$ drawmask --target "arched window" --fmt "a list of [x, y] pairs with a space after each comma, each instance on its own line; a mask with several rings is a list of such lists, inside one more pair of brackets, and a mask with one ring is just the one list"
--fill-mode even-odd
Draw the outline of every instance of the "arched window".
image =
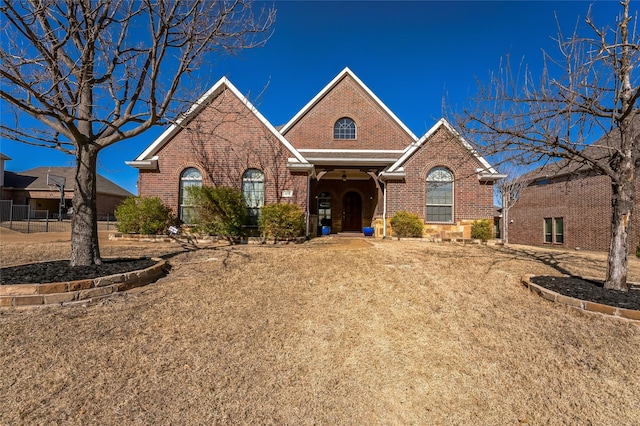
[[352, 119], [347, 117], [343, 117], [337, 121], [334, 125], [334, 139], [356, 139], [356, 124]]
[[264, 204], [264, 197], [265, 193], [264, 186], [264, 173], [257, 169], [247, 169], [242, 176], [242, 192], [247, 209], [247, 225], [252, 226], [257, 226], [260, 209]]
[[199, 170], [195, 168], [187, 168], [182, 172], [180, 177], [179, 200], [179, 219], [186, 224], [193, 224], [195, 220], [195, 209], [192, 198], [186, 188], [193, 186], [202, 186], [202, 176]]
[[450, 170], [443, 167], [436, 167], [429, 172], [427, 176], [426, 211], [426, 222], [440, 222], [449, 223], [453, 222], [453, 209], [454, 205], [453, 188], [453, 175]]

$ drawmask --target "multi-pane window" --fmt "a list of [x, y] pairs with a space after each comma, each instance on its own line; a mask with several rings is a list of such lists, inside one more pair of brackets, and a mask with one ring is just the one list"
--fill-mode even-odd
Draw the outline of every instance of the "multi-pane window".
[[351, 119], [347, 117], [343, 117], [337, 121], [334, 125], [334, 139], [356, 139], [356, 126], [355, 122]]
[[247, 169], [242, 176], [242, 192], [247, 209], [247, 225], [252, 226], [257, 226], [260, 209], [264, 204], [264, 197], [265, 193], [264, 186], [264, 174], [262, 171], [255, 169]]
[[544, 218], [544, 243], [553, 244], [553, 243], [560, 244], [564, 244], [564, 225], [563, 218]]
[[426, 211], [426, 222], [440, 222], [449, 223], [453, 222], [453, 174], [447, 169], [442, 167], [438, 167], [431, 170], [427, 176]]
[[188, 187], [195, 186], [202, 186], [202, 176], [199, 170], [195, 168], [188, 168], [181, 172], [179, 194], [179, 219], [186, 224], [193, 224], [195, 220], [195, 207], [193, 203], [193, 197], [189, 194]]

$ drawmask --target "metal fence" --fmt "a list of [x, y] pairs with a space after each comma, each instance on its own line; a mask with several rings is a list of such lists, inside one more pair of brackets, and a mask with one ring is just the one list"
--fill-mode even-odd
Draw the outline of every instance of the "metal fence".
[[[16, 231], [25, 233], [48, 232], [71, 232], [71, 216], [64, 214], [59, 218], [57, 213], [53, 214], [46, 210], [41, 210], [33, 209], [28, 205], [14, 205], [11, 200], [0, 200], [0, 226]], [[98, 230], [104, 230], [115, 229], [115, 219], [111, 214], [98, 218]]]

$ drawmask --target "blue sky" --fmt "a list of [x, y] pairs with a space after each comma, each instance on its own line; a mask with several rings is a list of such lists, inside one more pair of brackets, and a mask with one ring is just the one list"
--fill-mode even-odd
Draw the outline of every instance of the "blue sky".
[[[344, 68], [348, 66], [419, 138], [443, 115], [443, 101], [455, 109], [462, 107], [476, 90], [476, 78], [484, 80], [490, 71], [498, 68], [502, 56], [509, 55], [515, 60], [524, 59], [535, 71], [540, 69], [542, 49], [555, 53], [553, 38], [557, 35], [556, 14], [564, 32], [571, 33], [576, 24], [583, 26], [588, 7], [593, 3], [593, 15], [598, 25], [613, 24], [620, 9], [616, 0], [594, 2], [574, 1], [449, 1], [445, 2], [427, 1], [394, 2], [378, 1], [276, 1], [277, 17], [272, 36], [264, 48], [244, 51], [233, 57], [215, 58], [209, 75], [201, 81], [185, 82], [194, 88], [193, 100], [222, 76], [227, 76], [238, 89], [247, 96], [274, 126], [284, 124]], [[134, 139], [122, 141], [102, 151], [99, 158], [99, 173], [137, 195], [137, 170], [125, 165], [125, 161], [135, 159], [164, 129], [157, 127]], [[8, 170], [20, 171], [39, 166], [73, 166], [73, 158], [51, 149], [36, 148], [7, 140], [0, 140], [0, 151], [13, 159], [5, 164]]]

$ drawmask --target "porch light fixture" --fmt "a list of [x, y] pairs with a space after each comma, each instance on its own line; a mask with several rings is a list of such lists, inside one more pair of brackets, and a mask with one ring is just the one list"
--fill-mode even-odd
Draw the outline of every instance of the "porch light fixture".
[[345, 182], [347, 181], [347, 177], [345, 172], [343, 171], [342, 177], [342, 181]]

